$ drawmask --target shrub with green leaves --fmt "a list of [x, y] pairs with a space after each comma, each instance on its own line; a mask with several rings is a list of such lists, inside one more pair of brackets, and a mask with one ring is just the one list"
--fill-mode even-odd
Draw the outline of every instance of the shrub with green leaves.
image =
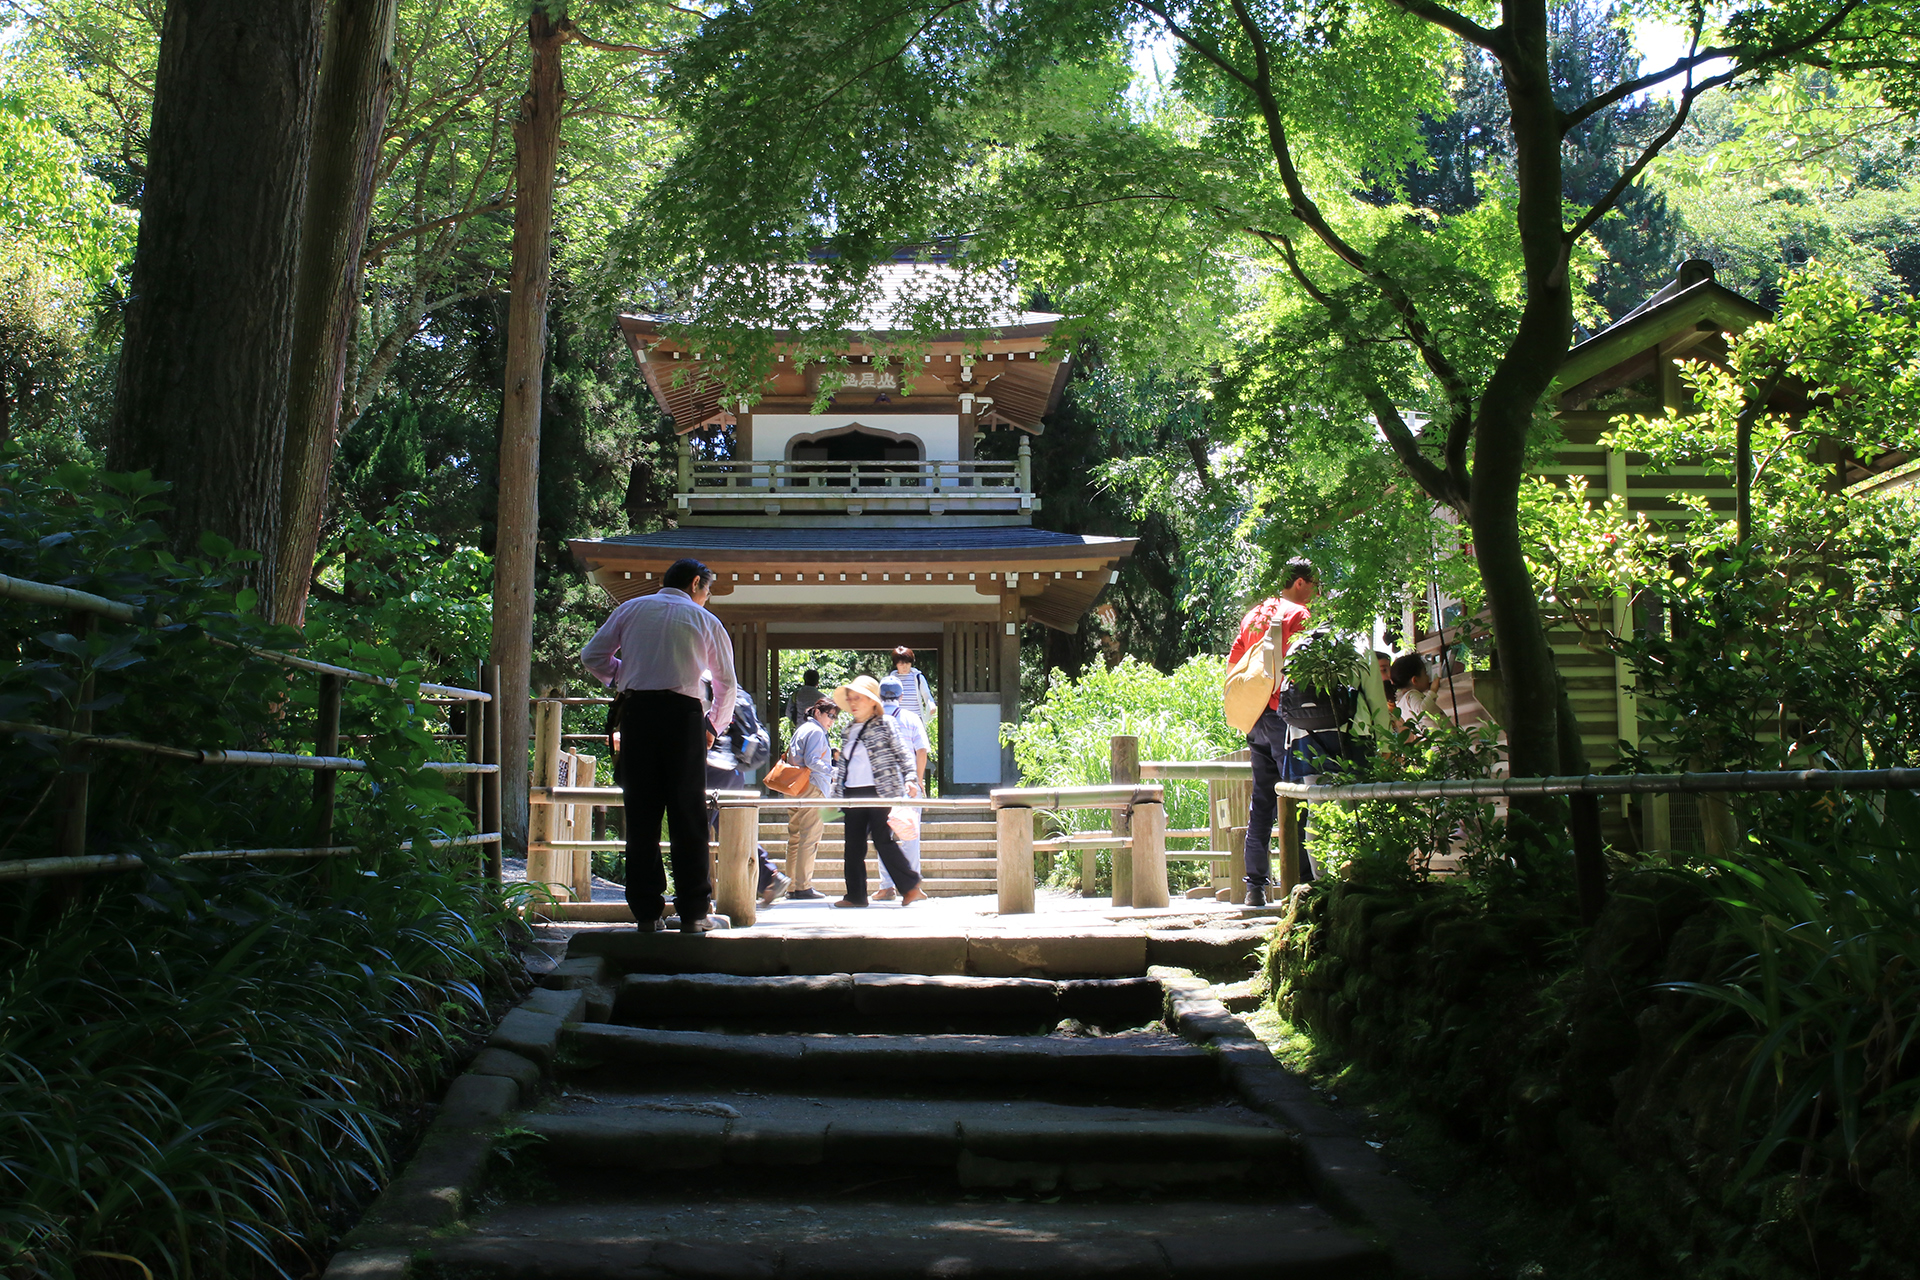
[[[1239, 750], [1246, 742], [1223, 718], [1221, 700], [1226, 665], [1219, 656], [1199, 656], [1167, 675], [1130, 657], [1112, 668], [1091, 670], [1076, 680], [1056, 678], [1041, 701], [1026, 712], [1022, 723], [1005, 731], [1024, 779], [1034, 785], [1065, 786], [1098, 785], [1110, 782], [1110, 739], [1119, 735], [1137, 736], [1141, 760], [1208, 760]], [[1208, 826], [1206, 784], [1173, 782], [1166, 785], [1168, 827], [1192, 828]], [[1048, 826], [1059, 832], [1107, 830], [1107, 810], [1064, 810], [1047, 814]], [[1205, 879], [1193, 862], [1173, 862], [1169, 869], [1177, 885]], [[1096, 862], [1101, 883], [1110, 884], [1110, 855], [1102, 852]], [[1064, 858], [1055, 867], [1062, 885], [1077, 874]]]

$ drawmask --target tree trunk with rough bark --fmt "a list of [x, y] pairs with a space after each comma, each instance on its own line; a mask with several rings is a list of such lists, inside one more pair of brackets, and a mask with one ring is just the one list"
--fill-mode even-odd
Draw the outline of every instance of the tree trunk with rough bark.
[[320, 32], [321, 0], [170, 0], [163, 24], [148, 153], [149, 161], [109, 438], [109, 463], [117, 470], [147, 470], [173, 485], [164, 522], [176, 546], [191, 551], [208, 530], [264, 557], [250, 576], [264, 601], [273, 599], [281, 511], [280, 476], [287, 419], [294, 283], [304, 201]]
[[277, 550], [278, 570], [272, 613], [275, 622], [301, 625], [326, 501], [340, 415], [348, 342], [359, 303], [361, 255], [371, 211], [375, 171], [392, 90], [391, 47], [397, 0], [334, 0], [326, 28], [313, 130], [313, 143], [295, 294], [289, 416], [281, 479], [282, 526]]
[[490, 661], [500, 668], [501, 786], [506, 843], [524, 850], [527, 833], [529, 707], [528, 703], [537, 541], [539, 454], [553, 200], [564, 86], [560, 59], [564, 37], [549, 14], [537, 8], [529, 19], [530, 79], [514, 129], [516, 153], [516, 198], [499, 462], [499, 485]]

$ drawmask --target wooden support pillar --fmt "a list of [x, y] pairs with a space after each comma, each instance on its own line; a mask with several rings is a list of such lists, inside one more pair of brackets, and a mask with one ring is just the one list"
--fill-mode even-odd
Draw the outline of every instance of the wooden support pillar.
[[[1137, 737], [1116, 735], [1110, 739], [1110, 782], [1133, 784], [1140, 782], [1139, 763], [1139, 742]], [[1115, 907], [1134, 905], [1134, 866], [1132, 852], [1127, 848], [1115, 848], [1112, 853], [1112, 902]], [[1125, 809], [1115, 809], [1111, 818], [1111, 831], [1117, 836], [1131, 836], [1133, 829], [1130, 816]]]
[[[1022, 619], [1016, 575], [1010, 574], [1004, 578], [995, 637], [994, 671], [1000, 697], [1000, 721], [1002, 726], [1018, 724], [1020, 716], [1020, 634]], [[1017, 786], [1020, 782], [1012, 748], [1010, 744], [1002, 746], [1001, 786]]]
[[1135, 803], [1132, 813], [1132, 905], [1137, 908], [1163, 908], [1169, 906], [1169, 896], [1166, 851], [1166, 822], [1164, 804], [1150, 801]]
[[1033, 811], [1028, 807], [1008, 806], [996, 811], [997, 837], [996, 841], [998, 910], [1000, 915], [1027, 914], [1034, 912], [1035, 895], [1033, 869]]
[[[315, 755], [330, 756], [338, 754], [342, 697], [342, 680], [340, 676], [327, 674], [319, 677], [315, 742]], [[323, 770], [316, 773], [314, 780], [314, 846], [323, 848], [331, 845], [335, 813], [338, 773], [332, 770]]]
[[716, 884], [716, 907], [720, 914], [727, 916], [735, 927], [747, 927], [756, 923], [757, 837], [760, 811], [756, 808], [723, 808], [719, 811], [718, 874]]
[[[484, 762], [498, 766], [502, 760], [501, 717], [501, 675], [498, 665], [483, 666], [481, 689], [491, 695], [489, 701], [481, 704]], [[484, 833], [499, 833], [502, 829], [502, 782], [500, 772], [482, 775], [482, 795], [480, 829]], [[503, 879], [502, 846], [498, 841], [486, 846], [486, 876], [494, 884], [499, 885]]]

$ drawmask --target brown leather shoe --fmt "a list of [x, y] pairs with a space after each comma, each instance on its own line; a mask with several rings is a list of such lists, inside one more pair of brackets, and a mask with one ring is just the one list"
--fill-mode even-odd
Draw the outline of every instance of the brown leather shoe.
[[882, 887], [872, 897], [872, 901], [892, 901], [898, 896], [894, 888], [888, 887]]
[[928, 898], [929, 894], [918, 886], [907, 892], [901, 899], [901, 906], [905, 907]]
[[836, 908], [859, 908], [863, 909], [867, 907], [868, 903], [864, 901], [857, 901], [844, 898], [834, 902], [832, 905]]

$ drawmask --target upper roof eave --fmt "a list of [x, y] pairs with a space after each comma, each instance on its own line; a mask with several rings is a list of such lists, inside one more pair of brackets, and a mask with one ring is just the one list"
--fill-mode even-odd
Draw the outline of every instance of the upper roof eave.
[[[950, 330], [929, 336], [922, 340], [936, 342], [962, 342], [983, 337], [990, 341], [1050, 337], [1065, 317], [1057, 313], [1023, 312], [1021, 322], [1002, 326], [988, 326], [976, 329]], [[661, 329], [675, 322], [662, 317], [623, 314], [617, 317], [620, 328], [630, 337], [656, 337], [667, 340]], [[862, 333], [887, 334], [911, 332], [906, 330], [842, 331], [853, 345]], [[777, 341], [792, 341], [797, 331], [779, 328], [765, 331]]]
[[1735, 332], [1773, 317], [1769, 310], [1709, 278], [1674, 292], [1668, 297], [1637, 310], [1615, 324], [1571, 348], [1555, 378], [1554, 395], [1575, 388], [1627, 358], [1703, 321], [1711, 321], [1724, 331]]

